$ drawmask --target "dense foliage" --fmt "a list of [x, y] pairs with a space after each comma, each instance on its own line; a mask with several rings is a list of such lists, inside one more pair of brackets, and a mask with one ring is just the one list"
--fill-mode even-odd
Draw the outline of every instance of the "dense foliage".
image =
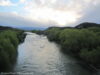
[[11, 30], [6, 30], [0, 31], [0, 72], [5, 71], [6, 71], [11, 68], [16, 59], [17, 53], [17, 47], [20, 41], [21, 40], [19, 36], [22, 34], [22, 31], [14, 30], [9, 29]]
[[64, 52], [69, 53], [71, 53], [75, 55], [88, 63], [94, 65], [96, 67], [100, 68], [100, 59], [99, 61], [100, 55], [100, 27], [95, 27], [83, 28], [79, 29], [81, 28], [65, 28], [65, 29], [54, 27], [55, 28], [50, 28], [46, 30], [45, 29], [45, 33], [49, 39], [49, 40], [59, 42], [57, 43], [61, 44], [62, 47]]

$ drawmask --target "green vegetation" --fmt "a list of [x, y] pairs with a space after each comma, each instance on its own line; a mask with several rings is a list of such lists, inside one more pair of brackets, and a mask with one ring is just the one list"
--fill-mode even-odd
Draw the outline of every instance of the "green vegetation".
[[0, 72], [3, 72], [9, 70], [11, 68], [12, 68], [13, 65], [16, 60], [17, 53], [17, 49], [18, 45], [21, 41], [22, 37], [21, 39], [22, 36], [20, 35], [24, 32], [23, 31], [12, 29], [8, 29], [0, 31]]
[[100, 68], [100, 59], [99, 61], [100, 55], [100, 27], [98, 27], [92, 24], [92, 28], [91, 26], [87, 27], [79, 28], [83, 26], [81, 26], [78, 28], [65, 28], [53, 27], [48, 29], [43, 32], [46, 36], [47, 34], [47, 36], [50, 41], [54, 41], [60, 44], [62, 48], [62, 49], [64, 52], [65, 53], [71, 54], [81, 59], [82, 60], [83, 60], [89, 64], [93, 65], [97, 68]]
[[32, 30], [31, 32], [39, 34], [39, 35], [44, 34], [44, 31], [38, 30]]

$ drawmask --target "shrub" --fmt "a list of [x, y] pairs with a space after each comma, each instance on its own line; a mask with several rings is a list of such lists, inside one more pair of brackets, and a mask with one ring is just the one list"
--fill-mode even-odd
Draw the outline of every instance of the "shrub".
[[90, 28], [78, 29], [72, 28], [74, 29], [63, 28], [65, 29], [55, 28], [51, 28], [45, 31], [47, 35], [48, 38], [53, 41], [59, 41], [59, 44], [60, 42], [62, 49], [63, 47], [63, 51], [72, 53], [77, 56], [85, 60], [85, 61], [94, 65], [99, 65], [100, 67], [100, 59], [99, 61], [100, 55], [100, 28], [96, 27], [92, 27]]
[[98, 48], [90, 50], [84, 49], [82, 49], [80, 53], [80, 57], [86, 61], [92, 64], [97, 65], [100, 63], [100, 59], [99, 61], [100, 57], [100, 47], [96, 47]]
[[19, 37], [18, 39], [19, 33], [19, 32], [12, 30], [6, 30], [1, 32], [0, 33], [0, 72], [5, 71], [6, 71], [11, 68], [16, 59], [17, 53], [17, 47], [19, 43]]

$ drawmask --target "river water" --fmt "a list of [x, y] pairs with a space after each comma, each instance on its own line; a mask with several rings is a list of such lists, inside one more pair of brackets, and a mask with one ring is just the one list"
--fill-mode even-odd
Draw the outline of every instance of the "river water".
[[85, 69], [81, 66], [77, 63], [79, 62], [77, 61], [71, 57], [63, 54], [64, 53], [60, 52], [60, 46], [56, 44], [53, 42], [48, 41], [47, 37], [42, 35], [38, 35], [34, 33], [28, 33], [27, 31], [27, 35], [25, 39], [24, 43], [20, 44], [18, 48], [18, 57], [17, 62], [14, 69], [14, 72], [16, 72], [16, 74], [21, 75], [91, 75], [93, 74], [89, 71]]

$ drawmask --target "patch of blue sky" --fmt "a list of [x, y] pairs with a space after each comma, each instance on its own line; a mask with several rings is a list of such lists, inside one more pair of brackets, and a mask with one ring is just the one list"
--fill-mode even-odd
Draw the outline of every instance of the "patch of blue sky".
[[21, 0], [9, 0], [13, 3], [17, 3]]
[[24, 5], [19, 5], [15, 6], [0, 6], [0, 12], [14, 12], [12, 11], [20, 12], [23, 8]]

